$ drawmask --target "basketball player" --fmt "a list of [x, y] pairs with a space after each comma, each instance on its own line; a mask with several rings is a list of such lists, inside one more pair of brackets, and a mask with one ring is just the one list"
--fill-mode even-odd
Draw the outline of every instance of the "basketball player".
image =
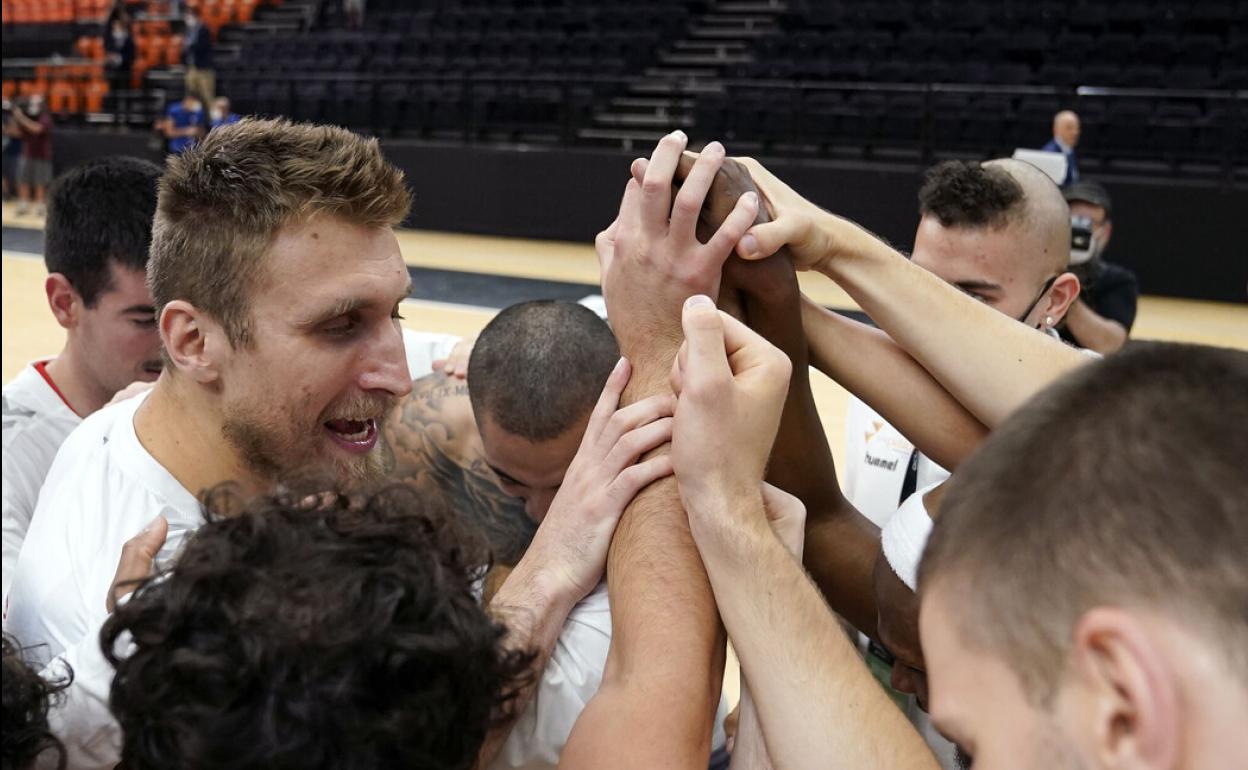
[[31, 521], [40, 489], [60, 445], [75, 427], [133, 381], [154, 381], [161, 371], [160, 340], [145, 275], [160, 167], [132, 157], [113, 157], [88, 162], [59, 176], [49, 191], [44, 253], [48, 275], [45, 286], [48, 304], [59, 325], [67, 331], [65, 345], [56, 357], [27, 365], [3, 390], [3, 597], [7, 596], [21, 547]]
[[[929, 674], [931, 715], [939, 728], [965, 748], [977, 768], [1227, 768], [1242, 764], [1248, 745], [1242, 725], [1248, 722], [1248, 578], [1243, 559], [1248, 550], [1247, 484], [1241, 459], [1248, 453], [1248, 353], [1183, 344], [1151, 343], [1090, 365], [1046, 390], [1013, 415], [951, 479], [920, 567], [921, 636]], [[1062, 436], [1062, 453], [1034, 451], [1054, 435]]]
[[[161, 567], [202, 520], [197, 493], [224, 481], [234, 481], [245, 496], [266, 490], [285, 473], [297, 470], [325, 473], [345, 483], [367, 481], [385, 470], [379, 440], [387, 414], [412, 389], [397, 320], [399, 302], [409, 294], [409, 279], [392, 228], [406, 216], [409, 200], [399, 171], [384, 161], [376, 143], [341, 129], [271, 120], [245, 120], [219, 129], [171, 162], [163, 179], [154, 227], [149, 275], [167, 367], [151, 392], [95, 414], [68, 439], [49, 473], [31, 532], [22, 551], [11, 596], [8, 626], [26, 645], [38, 645], [43, 659], [93, 644], [105, 611], [103, 601], [124, 543], [152, 521], [165, 521], [169, 536], [154, 560]], [[609, 508], [571, 507], [563, 516], [547, 516], [545, 529], [495, 598], [497, 606], [531, 622], [512, 624], [512, 645], [550, 651], [568, 610], [597, 584], [616, 519]], [[76, 766], [111, 766], [120, 747], [112, 720], [97, 710], [67, 720], [75, 732], [62, 736]], [[605, 457], [622, 435], [608, 396], [594, 449]], [[627, 481], [640, 485], [671, 468], [660, 461], [628, 473]], [[625, 362], [618, 367], [612, 393], [621, 392], [630, 375]], [[106, 674], [79, 683], [95, 692], [108, 690]], [[73, 757], [76, 743], [94, 741], [89, 758]], [[628, 491], [624, 483], [611, 487], [610, 500]], [[598, 476], [587, 473], [586, 487], [601, 487]]]
[[[567, 482], [584, 486], [584, 492], [563, 492], [581, 505], [593, 507], [586, 495], [596, 494], [583, 474], [568, 475], [574, 459], [583, 466], [597, 465], [604, 482], [616, 476], [638, 454], [667, 439], [670, 428], [670, 397], [654, 397], [618, 413], [621, 420], [640, 413], [640, 426], [625, 434], [633, 445], [622, 457], [601, 457], [577, 452], [586, 442], [591, 413], [620, 357], [615, 339], [606, 323], [591, 310], [574, 303], [539, 301], [516, 304], [502, 311], [480, 332], [471, 356], [466, 385], [436, 373], [417, 381], [386, 424], [387, 477], [412, 482], [428, 500], [440, 500], [444, 506], [478, 525], [488, 536], [496, 560], [512, 565], [526, 552], [536, 524], [542, 522]], [[612, 631], [605, 583], [598, 583], [567, 612], [550, 615], [562, 627], [535, 689], [521, 691], [514, 728], [493, 731], [481, 754], [482, 767], [555, 767], [577, 717], [598, 688]], [[715, 748], [725, 741], [717, 730]], [[722, 698], [718, 714], [727, 712]]]

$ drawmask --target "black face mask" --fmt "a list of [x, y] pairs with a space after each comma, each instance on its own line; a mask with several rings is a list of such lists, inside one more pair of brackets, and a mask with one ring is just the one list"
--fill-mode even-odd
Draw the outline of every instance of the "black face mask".
[[1055, 274], [1044, 282], [1042, 289], [1033, 301], [1021, 315], [1014, 320], [1025, 323], [1027, 318], [1039, 302], [1051, 288], [1059, 275]]

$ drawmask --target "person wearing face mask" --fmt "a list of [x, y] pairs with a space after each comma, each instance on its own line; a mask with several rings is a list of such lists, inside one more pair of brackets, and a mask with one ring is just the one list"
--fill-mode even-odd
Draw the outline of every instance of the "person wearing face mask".
[[33, 201], [37, 215], [44, 216], [46, 189], [52, 178], [52, 118], [45, 110], [43, 95], [38, 93], [30, 96], [25, 108], [14, 109], [12, 113], [22, 144], [18, 167], [19, 204], [17, 214], [22, 215], [29, 212]]
[[1109, 354], [1121, 349], [1126, 342], [1136, 316], [1139, 288], [1137, 279], [1132, 270], [1102, 259], [1113, 231], [1111, 197], [1103, 185], [1093, 181], [1079, 181], [1064, 190], [1064, 195], [1070, 207], [1073, 232], [1070, 268], [1079, 278], [1082, 286], [1081, 294], [1070, 307], [1059, 331], [1064, 340], [1103, 354]]
[[242, 118], [237, 114], [232, 112], [230, 101], [227, 97], [219, 96], [213, 103], [210, 112], [210, 131], [222, 126], [238, 122]]
[[126, 16], [116, 15], [109, 25], [109, 32], [104, 38], [105, 59], [108, 69], [111, 89], [115, 91], [130, 88], [132, 68], [136, 53], [136, 47]]

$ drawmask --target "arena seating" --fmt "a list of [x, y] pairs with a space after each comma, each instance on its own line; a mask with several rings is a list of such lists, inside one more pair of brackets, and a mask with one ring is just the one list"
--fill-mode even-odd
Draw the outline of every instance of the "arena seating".
[[[674, 127], [731, 140], [741, 151], [927, 162], [940, 157], [989, 157], [1047, 141], [1053, 112], [1070, 106], [1085, 118], [1080, 154], [1089, 171], [1243, 179], [1248, 167], [1248, 0], [1213, 0], [1184, 6], [1160, 0], [1022, 0], [949, 2], [942, 0], [702, 0], [668, 4], [652, 0], [369, 0], [363, 29], [350, 29], [336, 1], [288, 0], [309, 14], [297, 24], [271, 24], [253, 0], [199, 0], [206, 23], [218, 32], [218, 91], [232, 97], [236, 111], [332, 121], [377, 134], [477, 141], [526, 141], [625, 145], [650, 141]], [[11, 32], [71, 25], [83, 63], [100, 61], [98, 20], [104, 0], [5, 0], [6, 53]], [[155, 15], [135, 27], [140, 50], [134, 85], [162, 86], [178, 97], [179, 26]], [[85, 109], [90, 103], [81, 87], [75, 99], [60, 85], [57, 104]], [[6, 82], [6, 93], [52, 86], [29, 72], [35, 86]], [[77, 15], [84, 7], [96, 19], [87, 31]]]

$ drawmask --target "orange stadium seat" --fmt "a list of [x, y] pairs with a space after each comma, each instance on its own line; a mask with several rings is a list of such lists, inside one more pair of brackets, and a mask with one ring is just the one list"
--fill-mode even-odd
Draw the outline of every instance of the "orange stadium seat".
[[49, 109], [56, 114], [75, 113], [79, 111], [79, 95], [73, 84], [66, 80], [58, 80], [51, 83], [49, 90], [48, 99]]
[[89, 81], [83, 91], [83, 100], [86, 112], [102, 112], [104, 99], [109, 90], [107, 82], [102, 79], [94, 79]]

